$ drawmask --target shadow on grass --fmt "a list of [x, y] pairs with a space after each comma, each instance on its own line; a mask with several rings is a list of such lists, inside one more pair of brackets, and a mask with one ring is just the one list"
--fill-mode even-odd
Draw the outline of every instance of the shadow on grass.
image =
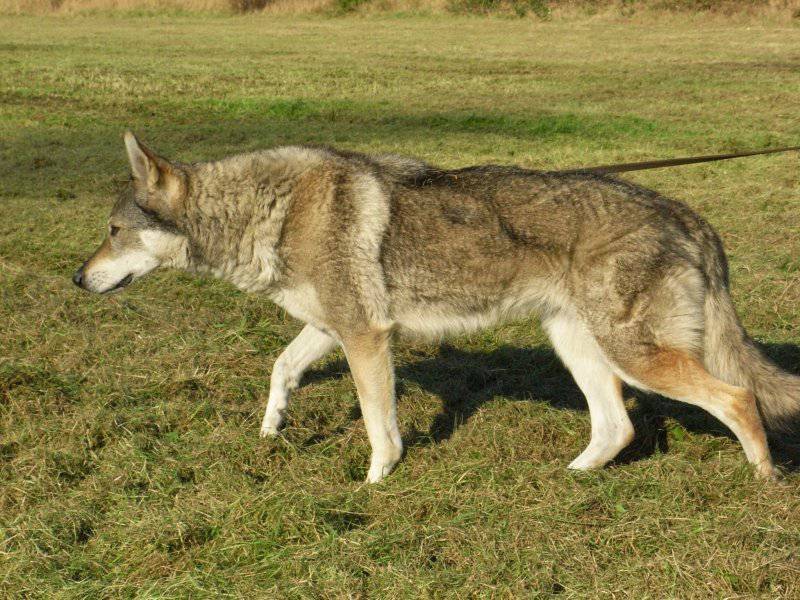
[[[448, 439], [479, 410], [482, 405], [498, 397], [521, 401], [545, 402], [557, 409], [587, 411], [584, 397], [551, 348], [543, 346], [531, 348], [503, 346], [489, 352], [464, 350], [443, 344], [435, 357], [399, 366], [397, 370], [399, 402], [402, 406], [403, 388], [411, 382], [442, 399], [442, 410], [432, 421], [428, 431], [413, 430], [404, 436], [407, 447], [435, 444]], [[628, 388], [625, 392], [625, 398], [636, 397], [636, 405], [628, 412], [636, 430], [636, 439], [615, 459], [615, 464], [628, 464], [668, 450], [667, 419], [673, 420], [689, 432], [734, 438], [729, 430], [706, 412], [692, 406]], [[770, 441], [775, 460], [790, 471], [800, 470], [800, 440], [793, 436], [773, 434]], [[800, 375], [800, 346], [789, 344], [764, 345], [763, 350], [777, 364], [787, 371]], [[344, 361], [336, 361], [323, 369], [310, 372], [307, 382], [340, 375], [348, 369]], [[351, 412], [352, 420], [361, 417], [356, 403]]]
[[[103, 118], [82, 114], [89, 101], [75, 99], [76, 105], [62, 111], [69, 116], [70, 127], [61, 126], [62, 116], [35, 129], [24, 128], [0, 141], [0, 153], [9, 159], [0, 163], [0, 194], [11, 196], [31, 194], [31, 190], [48, 199], [80, 198], [84, 192], [110, 192], [117, 181], [128, 176], [121, 132], [130, 127], [155, 149], [175, 160], [212, 160], [233, 154], [283, 145], [302, 144], [326, 144], [348, 149], [363, 149], [366, 145], [381, 151], [397, 151], [398, 147], [425, 145], [435, 147], [444, 138], [462, 147], [466, 138], [485, 150], [501, 143], [510, 148], [520, 144], [533, 150], [547, 143], [561, 143], [567, 139], [589, 146], [613, 148], [625, 140], [665, 136], [664, 125], [633, 115], [612, 116], [540, 110], [523, 115], [489, 111], [460, 111], [416, 112], [378, 103], [337, 100], [294, 99], [242, 99], [226, 101], [205, 99], [163, 106], [131, 102], [122, 113], [117, 107], [94, 106]], [[29, 110], [58, 110], [46, 93], [35, 96], [0, 92], [0, 99]]]

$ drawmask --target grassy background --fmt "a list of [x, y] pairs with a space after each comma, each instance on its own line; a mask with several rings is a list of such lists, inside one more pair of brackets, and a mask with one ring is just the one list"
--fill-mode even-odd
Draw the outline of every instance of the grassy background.
[[[799, 143], [796, 103], [800, 89], [800, 29], [678, 22], [639, 28], [605, 22], [544, 23], [476, 18], [248, 18], [95, 16], [70, 18], [0, 17], [0, 429], [0, 595], [7, 597], [471, 597], [800, 597], [799, 476], [789, 473], [783, 485], [763, 485], [752, 478], [739, 446], [710, 418], [690, 408], [627, 393], [639, 436], [615, 466], [597, 473], [574, 474], [563, 468], [588, 442], [589, 422], [583, 400], [532, 320], [457, 339], [441, 347], [405, 342], [396, 348], [401, 429], [409, 452], [395, 473], [379, 486], [362, 487], [369, 451], [350, 376], [340, 355], [319, 366], [295, 395], [283, 439], [262, 441], [257, 435], [272, 362], [300, 326], [262, 298], [240, 294], [227, 285], [173, 273], [157, 274], [114, 297], [90, 296], [73, 288], [68, 277], [101, 240], [114, 191], [128, 174], [120, 135], [127, 126], [171, 157], [194, 160], [284, 143], [328, 143], [357, 150], [408, 153], [449, 167], [487, 161], [553, 168]], [[687, 201], [719, 228], [731, 256], [734, 297], [747, 327], [785, 367], [798, 373], [800, 332], [800, 244], [797, 155], [783, 155], [633, 174], [630, 178]], [[786, 438], [775, 442], [776, 455], [793, 466], [797, 448]]]

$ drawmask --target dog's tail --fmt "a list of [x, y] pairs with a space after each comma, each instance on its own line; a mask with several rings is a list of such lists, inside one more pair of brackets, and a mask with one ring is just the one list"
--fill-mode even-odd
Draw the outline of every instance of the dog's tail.
[[727, 287], [727, 268], [720, 244], [715, 261], [719, 276], [710, 278], [710, 288], [705, 300], [705, 345], [704, 360], [706, 368], [715, 376], [730, 384], [749, 389], [756, 397], [760, 411], [768, 429], [788, 432], [797, 431], [800, 418], [800, 378], [782, 370], [765, 356], [744, 329], [736, 313]]

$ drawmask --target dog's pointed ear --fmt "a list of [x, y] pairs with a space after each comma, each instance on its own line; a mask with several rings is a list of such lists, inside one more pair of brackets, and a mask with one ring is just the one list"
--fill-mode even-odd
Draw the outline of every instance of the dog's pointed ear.
[[154, 153], [141, 144], [134, 134], [130, 131], [126, 131], [124, 135], [125, 144], [131, 168], [132, 175], [136, 183], [150, 187], [158, 183], [159, 176], [159, 172], [157, 164], [159, 157]]
[[174, 222], [182, 215], [186, 190], [186, 175], [181, 168], [155, 153], [140, 142], [132, 132], [126, 131], [124, 135], [124, 139], [134, 183], [136, 203], [144, 210], [154, 214], [164, 220]]

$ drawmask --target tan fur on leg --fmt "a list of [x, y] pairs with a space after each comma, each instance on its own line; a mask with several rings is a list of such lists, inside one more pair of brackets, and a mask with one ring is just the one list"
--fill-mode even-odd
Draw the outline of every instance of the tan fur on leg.
[[753, 394], [744, 388], [732, 386], [713, 377], [698, 360], [684, 352], [673, 350], [661, 350], [648, 361], [628, 366], [628, 370], [635, 379], [647, 388], [665, 396], [701, 407], [725, 424], [738, 438], [750, 463], [754, 464], [757, 475], [767, 478], [774, 478], [776, 474], [768, 447], [765, 433]]
[[343, 341], [343, 346], [357, 388], [361, 409], [372, 450], [371, 462], [366, 481], [375, 484], [391, 471], [402, 456], [402, 442], [397, 424], [393, 369], [389, 344], [391, 334], [386, 331], [374, 331], [350, 337]]

